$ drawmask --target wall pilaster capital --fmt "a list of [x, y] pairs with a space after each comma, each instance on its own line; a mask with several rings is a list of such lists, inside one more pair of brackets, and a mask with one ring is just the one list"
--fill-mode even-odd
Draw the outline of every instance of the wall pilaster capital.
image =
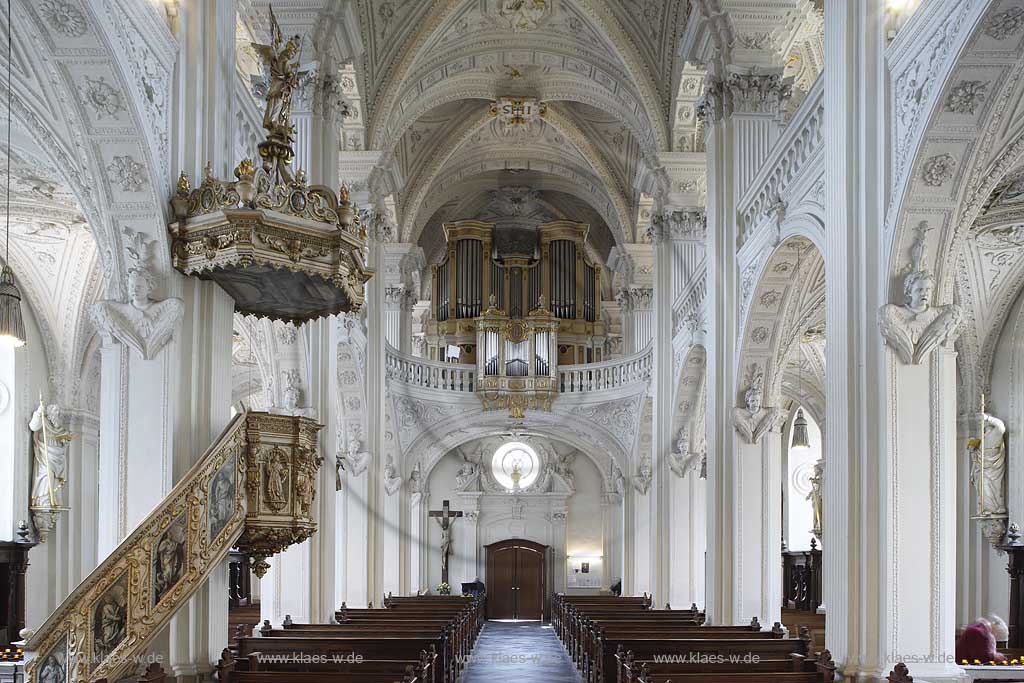
[[697, 116], [706, 124], [716, 123], [735, 114], [765, 114], [780, 115], [792, 94], [793, 78], [783, 76], [783, 67], [769, 67], [757, 66], [749, 67], [729, 66], [724, 76], [708, 74], [705, 84], [705, 94], [697, 105]]
[[662, 212], [654, 215], [646, 231], [647, 239], [655, 245], [670, 241], [683, 240], [689, 240], [702, 242], [706, 241], [707, 225], [706, 212], [702, 209], [680, 209]]

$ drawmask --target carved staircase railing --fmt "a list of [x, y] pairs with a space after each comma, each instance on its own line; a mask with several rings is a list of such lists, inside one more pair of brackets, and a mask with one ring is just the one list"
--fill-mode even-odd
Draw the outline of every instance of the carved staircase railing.
[[317, 527], [311, 512], [320, 460], [315, 443], [321, 426], [308, 418], [249, 412], [236, 417], [188, 473], [121, 544], [78, 586], [27, 640], [26, 680], [74, 683], [104, 679], [114, 681], [134, 669], [148, 644], [222, 563], [233, 546], [247, 553], [258, 576], [268, 568], [265, 558], [312, 535]]
[[605, 390], [619, 387], [641, 381], [646, 381], [650, 378], [653, 367], [653, 350], [649, 347], [631, 356], [598, 363], [560, 366], [558, 372], [560, 393], [576, 393]]

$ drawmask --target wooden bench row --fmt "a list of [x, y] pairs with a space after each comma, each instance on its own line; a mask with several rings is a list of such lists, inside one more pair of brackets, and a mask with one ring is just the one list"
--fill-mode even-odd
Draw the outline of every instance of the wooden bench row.
[[799, 639], [785, 638], [781, 624], [776, 623], [771, 630], [764, 630], [755, 619], [747, 626], [703, 626], [704, 616], [694, 605], [688, 610], [651, 610], [649, 598], [620, 598], [612, 596], [591, 596], [585, 599], [566, 596], [555, 596], [553, 613], [558, 612], [558, 634], [586, 683], [661, 683], [687, 681], [729, 682], [762, 681], [766, 683], [821, 683], [832, 680], [835, 670], [827, 651], [817, 658], [810, 655], [810, 633], [804, 628]]
[[369, 683], [456, 683], [482, 625], [483, 598], [465, 598], [453, 596], [431, 596], [427, 598], [393, 598], [385, 609], [349, 609], [344, 603], [335, 615], [336, 624], [299, 624], [287, 617], [279, 629], [265, 622], [256, 636], [242, 634], [234, 651], [226, 650], [217, 668], [219, 681], [230, 683], [268, 683], [272, 680], [299, 683], [348, 683], [357, 681]]

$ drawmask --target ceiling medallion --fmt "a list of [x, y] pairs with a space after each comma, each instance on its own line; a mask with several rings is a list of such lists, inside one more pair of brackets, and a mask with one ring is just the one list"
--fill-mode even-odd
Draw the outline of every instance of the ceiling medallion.
[[537, 29], [541, 22], [550, 15], [551, 5], [550, 0], [499, 0], [498, 14], [509, 23], [509, 27], [514, 31], [531, 31]]
[[503, 96], [492, 102], [490, 114], [498, 120], [503, 134], [507, 136], [519, 133], [530, 133], [534, 125], [546, 116], [548, 106], [534, 97], [510, 96]]

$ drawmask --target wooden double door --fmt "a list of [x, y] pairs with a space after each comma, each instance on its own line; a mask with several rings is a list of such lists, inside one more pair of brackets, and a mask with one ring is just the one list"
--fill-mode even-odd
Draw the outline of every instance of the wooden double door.
[[509, 539], [485, 546], [487, 569], [486, 581], [487, 599], [487, 618], [494, 619], [544, 620], [545, 610], [547, 559], [548, 546], [521, 539]]

